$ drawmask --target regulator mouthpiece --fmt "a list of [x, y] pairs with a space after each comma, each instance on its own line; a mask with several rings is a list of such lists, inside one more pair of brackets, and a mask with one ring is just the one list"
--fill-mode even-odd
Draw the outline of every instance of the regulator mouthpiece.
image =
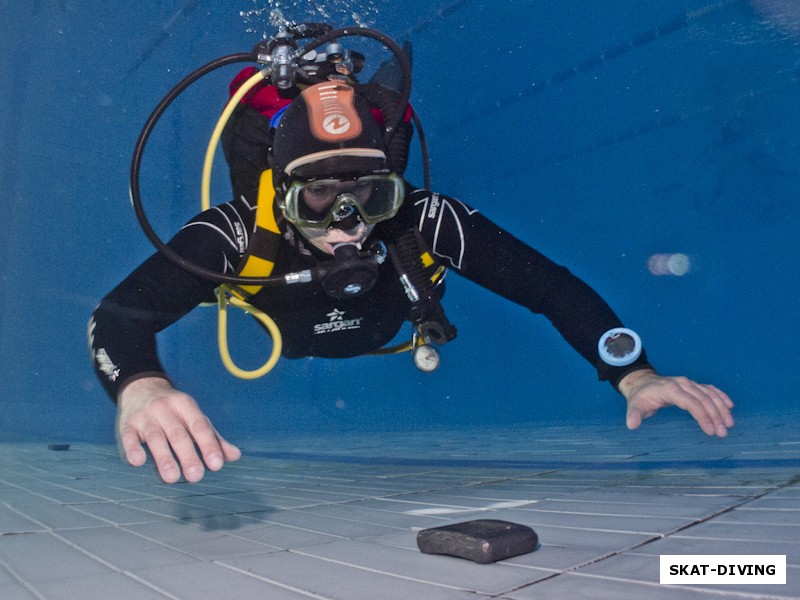
[[334, 260], [332, 265], [324, 269], [320, 278], [321, 285], [326, 293], [330, 296], [337, 299], [352, 298], [359, 296], [369, 291], [376, 283], [379, 275], [378, 266], [385, 260], [386, 250], [382, 243], [378, 243], [366, 252], [361, 252], [355, 243], [343, 243], [334, 246]]

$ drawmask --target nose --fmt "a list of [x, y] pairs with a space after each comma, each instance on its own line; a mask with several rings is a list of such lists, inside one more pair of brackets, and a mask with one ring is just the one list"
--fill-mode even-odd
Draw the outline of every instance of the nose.
[[338, 223], [350, 218], [357, 212], [355, 208], [352, 204], [348, 203], [340, 205], [336, 208], [333, 214], [333, 220]]

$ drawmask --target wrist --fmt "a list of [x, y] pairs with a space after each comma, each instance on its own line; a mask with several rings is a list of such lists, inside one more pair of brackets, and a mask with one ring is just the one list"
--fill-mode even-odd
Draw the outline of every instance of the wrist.
[[630, 372], [624, 375], [619, 381], [617, 385], [618, 390], [627, 400], [635, 390], [644, 380], [656, 375], [655, 371], [650, 366], [645, 366], [641, 368]]
[[164, 374], [156, 373], [148, 373], [133, 377], [123, 383], [117, 395], [117, 402], [118, 406], [132, 398], [150, 394], [169, 391], [173, 389], [171, 382]]

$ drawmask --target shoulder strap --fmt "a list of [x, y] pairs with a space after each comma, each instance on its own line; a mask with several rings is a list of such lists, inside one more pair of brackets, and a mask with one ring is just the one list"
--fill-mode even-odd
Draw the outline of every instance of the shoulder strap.
[[[281, 238], [281, 234], [275, 214], [274, 199], [274, 188], [272, 182], [272, 171], [268, 169], [263, 171], [260, 177], [256, 213], [256, 224], [254, 233], [246, 253], [237, 269], [237, 274], [246, 277], [269, 277], [273, 271]], [[257, 285], [242, 285], [232, 289], [233, 293], [243, 299], [251, 297], [260, 291], [263, 286]]]

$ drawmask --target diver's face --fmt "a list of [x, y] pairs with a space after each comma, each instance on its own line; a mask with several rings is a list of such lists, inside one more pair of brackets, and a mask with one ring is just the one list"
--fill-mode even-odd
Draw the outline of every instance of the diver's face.
[[[397, 213], [405, 197], [405, 184], [396, 174], [353, 174], [307, 179], [297, 177], [282, 184], [277, 190], [284, 215], [287, 221], [304, 230], [313, 229], [326, 230], [332, 227], [351, 232], [357, 229], [360, 222], [370, 225], [389, 219]], [[315, 240], [321, 235], [311, 235]]]
[[[332, 255], [334, 246], [343, 243], [352, 243], [360, 246], [372, 232], [374, 226], [364, 222], [360, 212], [367, 205], [375, 191], [374, 177], [366, 176], [353, 176], [346, 178], [328, 178], [303, 182], [290, 186], [287, 202], [291, 207], [288, 211], [284, 208], [284, 214], [306, 240], [321, 251]], [[290, 219], [287, 212], [297, 215], [298, 219]]]

